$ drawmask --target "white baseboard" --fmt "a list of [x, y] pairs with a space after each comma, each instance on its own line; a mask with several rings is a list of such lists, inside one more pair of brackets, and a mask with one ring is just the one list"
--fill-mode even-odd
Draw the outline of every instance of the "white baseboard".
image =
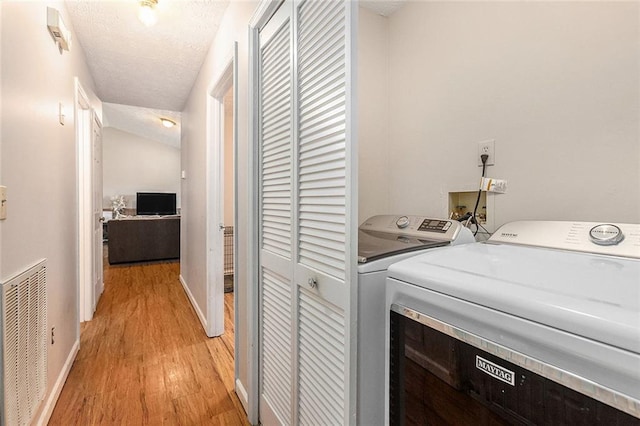
[[74, 344], [64, 365], [51, 391], [44, 407], [35, 425], [42, 426], [47, 425], [52, 414], [56, 404], [73, 364], [79, 350], [80, 342], [78, 338]]
[[179, 279], [187, 296], [197, 315], [206, 333], [208, 329], [207, 326], [207, 321], [205, 316], [202, 312], [185, 281], [180, 273]]
[[235, 384], [235, 390], [244, 409], [247, 414], [248, 412], [248, 395], [246, 390], [239, 379], [236, 379]]

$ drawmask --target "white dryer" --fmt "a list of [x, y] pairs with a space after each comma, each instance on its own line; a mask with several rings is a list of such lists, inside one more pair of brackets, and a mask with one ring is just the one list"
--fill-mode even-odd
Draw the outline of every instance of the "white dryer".
[[384, 398], [385, 320], [388, 312], [385, 308], [385, 282], [387, 269], [391, 264], [429, 250], [452, 245], [475, 242], [472, 232], [456, 221], [429, 218], [422, 216], [379, 215], [367, 219], [359, 228], [358, 255], [358, 416], [358, 423], [364, 425], [382, 425], [384, 421]]
[[424, 423], [431, 419], [458, 424], [490, 423], [495, 424], [640, 424], [640, 225], [572, 222], [529, 222], [507, 223], [486, 242], [454, 247], [444, 252], [429, 252], [392, 265], [388, 270], [386, 308], [390, 313], [387, 322], [387, 421], [393, 424]]

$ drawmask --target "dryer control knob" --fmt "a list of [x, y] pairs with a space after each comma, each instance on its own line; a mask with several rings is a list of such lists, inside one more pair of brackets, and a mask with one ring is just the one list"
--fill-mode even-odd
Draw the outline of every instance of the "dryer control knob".
[[398, 218], [396, 222], [397, 227], [401, 229], [406, 228], [410, 223], [409, 219], [407, 216], [403, 216], [399, 218]]
[[589, 233], [590, 239], [593, 243], [600, 245], [606, 246], [611, 245], [616, 245], [624, 239], [624, 235], [619, 227], [611, 224], [601, 224], [592, 228]]

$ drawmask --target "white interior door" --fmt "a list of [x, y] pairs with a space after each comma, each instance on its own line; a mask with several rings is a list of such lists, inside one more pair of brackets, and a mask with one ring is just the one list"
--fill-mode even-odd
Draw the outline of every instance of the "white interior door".
[[93, 257], [92, 286], [92, 311], [95, 311], [99, 299], [104, 289], [103, 274], [103, 176], [102, 153], [102, 140], [101, 125], [95, 113], [92, 122], [92, 202], [93, 224], [93, 244], [92, 253]]
[[260, 287], [259, 291], [260, 309], [259, 319], [260, 345], [260, 420], [263, 425], [292, 424], [293, 354], [293, 317], [292, 313], [293, 275], [293, 227], [292, 190], [294, 182], [292, 165], [293, 151], [292, 128], [292, 98], [293, 94], [292, 77], [291, 4], [284, 4], [260, 32], [260, 179]]
[[355, 275], [356, 245], [352, 243], [357, 230], [353, 225], [357, 219], [355, 188], [351, 176], [356, 171], [353, 162], [355, 148], [350, 130], [351, 120], [348, 110], [351, 104], [350, 66], [354, 63], [350, 57], [351, 9], [355, 6], [349, 1], [303, 1], [296, 4], [296, 77], [298, 122], [296, 140], [296, 195], [297, 220], [296, 235], [297, 259], [295, 273], [297, 313], [298, 419], [300, 424], [350, 424], [355, 422], [355, 383], [356, 299], [357, 279]]
[[[207, 210], [209, 214], [207, 218], [207, 305], [206, 332], [209, 337], [222, 335], [225, 331], [224, 312], [225, 246], [224, 242], [225, 226], [233, 226], [235, 218], [228, 219], [225, 212], [229, 209], [234, 211], [235, 193], [233, 187], [228, 193], [229, 183], [233, 184], [235, 170], [234, 163], [230, 167], [232, 171], [229, 175], [226, 174], [229, 157], [235, 163], [236, 125], [237, 119], [235, 98], [236, 94], [237, 56], [237, 43], [233, 44], [233, 55], [229, 57], [227, 64], [222, 73], [211, 84], [212, 89], [207, 99], [207, 113], [209, 120], [207, 127], [207, 163], [206, 178]], [[225, 98], [228, 94], [231, 99]], [[230, 108], [225, 107], [231, 103]]]
[[355, 424], [355, 397], [356, 259], [355, 196], [353, 126], [349, 109], [351, 105], [352, 3], [347, 1], [308, 1], [283, 4], [260, 33], [260, 65], [259, 76], [260, 98], [260, 317], [260, 421], [265, 424]]

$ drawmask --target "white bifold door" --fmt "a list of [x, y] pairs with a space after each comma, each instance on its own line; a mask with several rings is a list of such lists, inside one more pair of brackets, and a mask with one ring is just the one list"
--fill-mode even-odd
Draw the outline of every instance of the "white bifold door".
[[264, 424], [338, 425], [355, 423], [356, 323], [356, 259], [357, 227], [354, 136], [350, 109], [352, 104], [352, 39], [354, 6], [348, 1], [308, 1], [284, 2], [259, 34], [259, 104], [260, 278], [259, 282], [260, 378], [260, 421]]

